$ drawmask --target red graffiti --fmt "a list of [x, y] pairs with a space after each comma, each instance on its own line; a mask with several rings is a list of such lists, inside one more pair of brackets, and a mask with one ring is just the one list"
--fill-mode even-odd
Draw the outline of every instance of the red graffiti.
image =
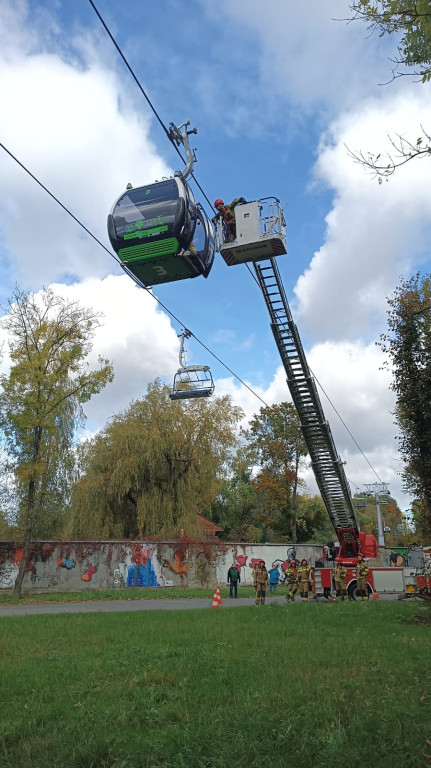
[[147, 559], [151, 557], [151, 549], [146, 549], [139, 545], [133, 545], [132, 549], [131, 562], [135, 563], [140, 566], [142, 565], [145, 567], [147, 564]]
[[240, 567], [244, 567], [245, 566], [247, 562], [248, 556], [244, 555], [237, 555], [235, 559], [236, 564], [240, 566]]
[[87, 582], [91, 581], [92, 577], [97, 570], [97, 569], [94, 565], [90, 565], [86, 572], [84, 572], [81, 576], [81, 580]]

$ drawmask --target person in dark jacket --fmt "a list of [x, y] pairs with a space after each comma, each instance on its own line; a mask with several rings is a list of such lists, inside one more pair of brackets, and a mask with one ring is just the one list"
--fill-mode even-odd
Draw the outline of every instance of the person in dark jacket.
[[220, 199], [216, 199], [214, 203], [217, 213], [211, 220], [215, 225], [221, 217], [228, 242], [233, 242], [236, 238], [236, 228], [235, 209], [236, 205], [246, 203], [246, 201], [242, 196], [233, 200], [232, 202], [225, 206], [224, 202]]
[[234, 593], [234, 597], [236, 598], [238, 597], [237, 592], [238, 583], [241, 582], [239, 569], [235, 563], [233, 563], [228, 571], [227, 577], [227, 581], [229, 585], [230, 589], [230, 598], [232, 598]]

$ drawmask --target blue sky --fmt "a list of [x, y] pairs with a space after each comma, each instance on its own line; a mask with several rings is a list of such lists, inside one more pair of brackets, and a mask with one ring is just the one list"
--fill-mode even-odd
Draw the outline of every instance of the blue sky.
[[[402, 78], [386, 86], [378, 85], [390, 79], [394, 42], [368, 36], [364, 25], [340, 21], [349, 17], [348, 0], [311, 0], [300, 5], [292, 0], [274, 0], [263, 9], [258, 0], [204, 0], [152, 2], [97, 0], [96, 4], [165, 124], [189, 121], [199, 129], [191, 144], [197, 148], [196, 177], [210, 199], [278, 197], [286, 207], [288, 255], [279, 258], [279, 267], [310, 365], [381, 479], [386, 481], [404, 509], [411, 501], [402, 495], [388, 372], [381, 371], [382, 356], [375, 342], [385, 330], [386, 299], [402, 277], [429, 268], [430, 212], [429, 161], [409, 164], [381, 187], [350, 160], [345, 147], [385, 152], [389, 134], [420, 135], [420, 125], [431, 126], [430, 88]], [[151, 182], [178, 169], [179, 160], [101, 26], [88, 0], [63, 3], [53, 0], [0, 0], [0, 140], [109, 247], [105, 220], [111, 206], [129, 181], [135, 186]], [[94, 353], [112, 358], [116, 371], [116, 381], [87, 407], [89, 432], [99, 429], [111, 415], [140, 395], [157, 375], [169, 383], [178, 365], [178, 327], [143, 290], [138, 290], [116, 265], [4, 152], [0, 152], [0, 248], [0, 299], [4, 305], [15, 283], [35, 292], [48, 285], [105, 313], [105, 321], [96, 338]], [[245, 267], [228, 268], [218, 255], [210, 276], [157, 287], [153, 293], [268, 404], [289, 398], [262, 296]], [[230, 393], [249, 418], [262, 404], [194, 341], [188, 342], [189, 362], [211, 365], [218, 394]], [[351, 482], [359, 486], [377, 479], [322, 394], [323, 406]], [[305, 478], [311, 493], [315, 488], [310, 471]]]

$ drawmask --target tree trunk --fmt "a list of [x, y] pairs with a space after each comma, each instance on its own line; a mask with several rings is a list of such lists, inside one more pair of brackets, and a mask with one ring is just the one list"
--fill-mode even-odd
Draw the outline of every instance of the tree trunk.
[[21, 561], [18, 574], [14, 586], [14, 597], [21, 597], [22, 585], [27, 566], [28, 559], [30, 554], [31, 532], [31, 526], [26, 529], [24, 540], [22, 560]]
[[27, 506], [26, 525], [23, 548], [23, 553], [17, 578], [14, 587], [14, 597], [21, 597], [22, 585], [27, 566], [28, 559], [29, 559], [33, 517], [35, 498], [35, 482], [32, 478], [29, 482], [27, 500]]

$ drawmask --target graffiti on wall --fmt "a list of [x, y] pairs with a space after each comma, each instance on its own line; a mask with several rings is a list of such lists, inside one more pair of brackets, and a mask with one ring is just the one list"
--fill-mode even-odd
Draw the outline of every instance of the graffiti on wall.
[[406, 560], [408, 552], [408, 548], [399, 548], [391, 550], [389, 554], [388, 559], [388, 563], [389, 567], [402, 567], [406, 564]]
[[170, 569], [174, 574], [179, 575], [187, 575], [188, 571], [188, 565], [186, 557], [186, 553], [181, 549], [179, 549], [174, 552], [173, 561], [172, 563], [167, 557], [162, 557], [162, 564]]
[[91, 564], [90, 564], [86, 571], [81, 575], [81, 581], [86, 582], [90, 582], [92, 578], [92, 577], [97, 571], [97, 567]]
[[[171, 542], [35, 542], [28, 560], [23, 585], [24, 590], [76, 590], [114, 587], [118, 588], [175, 586], [183, 588], [198, 586], [209, 586], [226, 581], [227, 568], [234, 562], [241, 573], [241, 584], [252, 584], [252, 570], [259, 559], [278, 565], [282, 579], [283, 565], [287, 564], [286, 555], [286, 545], [236, 544], [191, 540], [185, 539]], [[9, 542], [0, 542], [0, 589], [12, 590], [22, 561], [23, 551], [20, 545]], [[322, 548], [305, 546], [297, 548], [310, 559], [320, 554]]]

